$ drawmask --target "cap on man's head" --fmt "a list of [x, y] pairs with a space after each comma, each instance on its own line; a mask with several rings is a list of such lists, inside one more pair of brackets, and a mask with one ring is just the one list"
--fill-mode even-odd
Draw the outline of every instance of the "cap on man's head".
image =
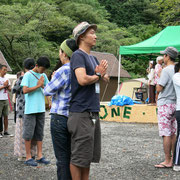
[[164, 51], [160, 51], [160, 54], [166, 54], [170, 56], [171, 58], [176, 59], [178, 55], [178, 50], [176, 48], [172, 47], [167, 47]]
[[73, 30], [73, 35], [76, 41], [77, 42], [80, 35], [81, 35], [86, 32], [89, 28], [93, 28], [96, 32], [97, 28], [97, 25], [93, 24], [89, 24], [88, 22], [82, 22], [76, 26]]

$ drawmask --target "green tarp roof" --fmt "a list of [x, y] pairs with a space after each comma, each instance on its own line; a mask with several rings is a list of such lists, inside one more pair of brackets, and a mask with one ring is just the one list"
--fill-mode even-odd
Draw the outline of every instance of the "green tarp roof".
[[135, 54], [143, 54], [158, 53], [166, 48], [166, 47], [171, 46], [172, 46], [178, 49], [179, 52], [180, 50], [180, 26], [169, 26], [157, 34], [150, 38], [146, 40], [136, 44], [128, 46], [120, 46], [120, 51], [118, 52], [122, 55]]

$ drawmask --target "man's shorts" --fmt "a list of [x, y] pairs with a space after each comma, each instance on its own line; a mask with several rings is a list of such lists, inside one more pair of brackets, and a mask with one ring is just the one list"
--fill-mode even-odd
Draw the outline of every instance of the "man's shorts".
[[45, 113], [44, 112], [42, 113], [26, 114], [24, 115], [23, 132], [23, 139], [28, 140], [32, 140], [32, 139], [37, 141], [41, 141], [43, 140], [44, 132], [45, 117]]
[[0, 116], [1, 118], [3, 114], [3, 116], [8, 116], [8, 108], [9, 104], [8, 100], [0, 100]]
[[164, 104], [166, 105], [158, 106], [158, 120], [159, 132], [159, 136], [171, 136], [175, 134], [176, 132], [177, 125], [175, 117], [176, 105], [177, 104]]
[[78, 113], [71, 112], [69, 116], [67, 124], [68, 126], [68, 131], [70, 132], [71, 136], [71, 164], [75, 165], [75, 166], [87, 168], [90, 167], [90, 163], [93, 162], [97, 163], [100, 161], [101, 151], [101, 131], [100, 126], [99, 113], [92, 113], [88, 112]]

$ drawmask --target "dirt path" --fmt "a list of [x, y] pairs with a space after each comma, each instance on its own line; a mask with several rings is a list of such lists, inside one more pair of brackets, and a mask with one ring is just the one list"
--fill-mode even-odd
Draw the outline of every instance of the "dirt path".
[[[180, 172], [175, 172], [171, 169], [156, 169], [153, 165], [163, 160], [162, 145], [161, 138], [158, 137], [158, 129], [157, 125], [145, 124], [116, 123], [116, 122], [101, 122], [102, 132], [102, 156], [100, 164], [92, 164], [91, 169], [90, 180], [151, 180], [155, 179], [158, 180], [162, 179], [173, 180], [180, 180]], [[13, 154], [13, 145], [14, 137], [5, 137], [0, 139], [0, 180], [47, 180], [56, 179], [56, 167], [54, 155], [49, 128], [50, 117], [47, 112], [45, 130], [44, 147], [43, 147], [45, 156], [49, 159], [51, 159], [51, 165], [46, 166], [30, 167], [26, 166], [21, 162], [17, 161], [17, 158]], [[14, 132], [13, 114], [10, 114], [9, 127], [9, 132]]]

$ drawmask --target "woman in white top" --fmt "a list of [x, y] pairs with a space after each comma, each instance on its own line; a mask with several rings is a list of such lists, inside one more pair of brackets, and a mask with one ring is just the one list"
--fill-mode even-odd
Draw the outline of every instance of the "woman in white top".
[[155, 103], [155, 84], [154, 80], [155, 76], [155, 71], [154, 66], [155, 68], [155, 63], [152, 61], [150, 61], [149, 65], [150, 71], [148, 75], [148, 79], [149, 79], [148, 83], [149, 87], [149, 103]]
[[162, 69], [163, 60], [163, 56], [159, 56], [156, 58], [156, 62], [157, 64], [155, 66], [155, 76], [154, 81], [155, 85], [158, 84], [158, 83]]
[[173, 160], [174, 165], [173, 170], [178, 171], [180, 171], [180, 135], [179, 137], [180, 131], [180, 62], [175, 65], [175, 73], [173, 77], [173, 82], [176, 94], [176, 113], [175, 113], [177, 124], [177, 135], [175, 149]]

